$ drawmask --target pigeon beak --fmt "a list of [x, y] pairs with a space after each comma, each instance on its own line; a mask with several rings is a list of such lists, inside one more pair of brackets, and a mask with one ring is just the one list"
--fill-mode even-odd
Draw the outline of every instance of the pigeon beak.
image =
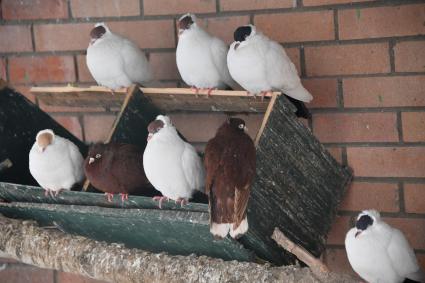
[[244, 132], [248, 132], [248, 129], [245, 125], [244, 128]]
[[184, 29], [179, 29], [178, 33], [179, 37], [184, 31]]
[[358, 230], [355, 234], [355, 238], [357, 238], [357, 236], [361, 234], [362, 230]]
[[90, 45], [93, 45], [95, 43], [96, 39], [92, 38], [90, 41]]
[[90, 157], [89, 160], [89, 164], [91, 164], [96, 160], [94, 158]]
[[153, 134], [151, 133], [149, 133], [147, 139], [148, 142], [153, 136]]
[[237, 42], [234, 47], [234, 51], [235, 50], [239, 47], [240, 43], [241, 42]]

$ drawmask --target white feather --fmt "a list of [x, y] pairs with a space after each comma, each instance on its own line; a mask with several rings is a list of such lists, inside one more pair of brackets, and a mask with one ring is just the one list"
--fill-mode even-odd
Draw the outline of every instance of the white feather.
[[[313, 98], [311, 94], [303, 87], [295, 67], [281, 45], [271, 40], [261, 33], [256, 30], [242, 42], [233, 42], [230, 47], [227, 57], [227, 62], [230, 73], [233, 79], [249, 92], [253, 94], [258, 94], [264, 91], [277, 90], [282, 91], [289, 96], [305, 102], [310, 102]], [[250, 26], [254, 29], [256, 27]]]
[[[234, 89], [238, 87], [230, 75], [227, 65], [226, 59], [228, 47], [222, 40], [209, 34], [200, 27], [194, 22], [189, 29], [185, 30], [180, 34], [176, 52], [176, 61], [178, 69], [182, 78], [186, 84], [200, 88], [225, 88], [227, 84]], [[195, 21], [193, 14], [191, 18]]]
[[102, 85], [114, 90], [123, 87], [128, 87], [133, 83], [144, 84], [152, 80], [152, 73], [148, 62], [145, 55], [135, 43], [119, 35], [113, 33], [104, 25], [103, 25], [107, 31], [102, 37], [96, 40], [93, 44], [88, 46], [86, 59], [87, 65], [91, 74], [98, 84]]
[[380, 219], [379, 213], [366, 211], [362, 214], [367, 213], [374, 219], [374, 223], [356, 237], [357, 228], [353, 228], [348, 231], [345, 240], [345, 245], [349, 261], [353, 269], [357, 273], [365, 280], [371, 283], [383, 282], [394, 283], [402, 282], [407, 278], [421, 282], [425, 282], [425, 279], [416, 259], [415, 254], [401, 231], [392, 227]]
[[37, 144], [35, 142], [29, 154], [29, 170], [33, 177], [42, 188], [56, 191], [63, 189], [69, 190], [73, 185], [82, 181], [84, 177], [83, 166], [83, 158], [78, 148], [75, 144], [68, 140], [59, 136], [55, 136], [51, 144], [45, 148], [44, 152], [40, 152]]
[[204, 186], [204, 180], [205, 172], [202, 163], [193, 146], [183, 141], [179, 136], [175, 128], [171, 124], [156, 132], [148, 142], [143, 157], [144, 168], [147, 177], [151, 184], [165, 196], [173, 200], [183, 198], [187, 200], [191, 197], [195, 190], [201, 190]]

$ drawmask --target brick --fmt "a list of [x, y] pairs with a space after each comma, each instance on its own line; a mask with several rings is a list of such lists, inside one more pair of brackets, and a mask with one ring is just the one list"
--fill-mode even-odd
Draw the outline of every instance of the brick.
[[3, 40], [0, 40], [0, 53], [9, 52], [21, 52], [32, 51], [32, 44], [31, 39], [30, 26], [24, 25], [0, 25], [0, 38]]
[[409, 42], [397, 42], [394, 48], [395, 60], [395, 70], [398, 72], [421, 72], [425, 71], [425, 41], [413, 41]]
[[[194, 142], [206, 142], [215, 136], [216, 131], [221, 124], [226, 120], [227, 116], [223, 114], [207, 113], [209, 114], [186, 114], [174, 113], [170, 115], [173, 123], [176, 127], [189, 141]], [[244, 119], [247, 125], [248, 129], [248, 134], [254, 139], [261, 125], [263, 115], [239, 115], [238, 117]], [[199, 98], [202, 99], [208, 99], [206, 98]]]
[[84, 130], [86, 142], [102, 142], [106, 140], [111, 130], [116, 117], [113, 115], [85, 115], [83, 120], [84, 122]]
[[327, 150], [338, 163], [342, 164], [342, 148], [338, 147], [326, 147]]
[[328, 266], [331, 271], [338, 273], [342, 273], [347, 274], [354, 275], [356, 276], [355, 272], [353, 271], [349, 262], [348, 259], [346, 252], [344, 248], [330, 248], [328, 247], [323, 254], [323, 259], [324, 263]]
[[53, 114], [53, 118], [66, 129], [70, 132], [75, 136], [81, 140], [83, 139], [82, 132], [82, 128], [78, 117], [76, 116], [55, 115], [54, 116]]
[[177, 68], [176, 61], [175, 52], [168, 52], [166, 53], [151, 53], [149, 57], [150, 64], [152, 68], [154, 78], [157, 80], [180, 79], [179, 73]]
[[392, 107], [415, 106], [425, 106], [425, 96], [423, 95], [425, 90], [425, 76], [403, 76], [395, 77], [390, 77], [353, 78], [343, 80], [344, 104], [345, 107]]
[[348, 9], [338, 11], [339, 25], [339, 35], [341, 39], [377, 38], [379, 37], [402, 36], [425, 34], [425, 27], [423, 24], [423, 20], [425, 17], [425, 5], [420, 4], [418, 5], [410, 5], [383, 7], [356, 9]]
[[254, 22], [258, 29], [272, 39], [279, 42], [302, 42], [307, 41], [330, 40], [334, 39], [335, 36], [333, 18], [333, 11], [315, 11], [313, 12], [302, 12], [278, 14], [255, 15]]
[[387, 43], [374, 43], [370, 44], [339, 45], [312, 47], [306, 47], [305, 50], [306, 68], [308, 76], [356, 74], [386, 73], [390, 71], [388, 45]]
[[322, 108], [337, 107], [337, 83], [336, 79], [305, 79], [301, 81], [303, 85], [313, 96], [313, 101], [306, 105], [310, 108]]
[[406, 237], [413, 249], [418, 249], [425, 250], [425, 219], [411, 218], [394, 218], [384, 217], [383, 220], [392, 226], [402, 231]]
[[220, 0], [220, 11], [227, 11], [250, 10], [272, 9], [283, 8], [291, 8], [297, 6], [293, 0], [264, 0], [260, 1], [256, 0]]
[[336, 216], [331, 228], [327, 236], [327, 244], [330, 245], [344, 245], [345, 237], [345, 236], [347, 232], [351, 227], [351, 217], [345, 216]]
[[295, 66], [297, 70], [298, 74], [302, 73], [301, 72], [300, 54], [300, 52], [298, 48], [285, 48], [285, 52]]
[[316, 137], [322, 142], [383, 142], [398, 141], [398, 133], [396, 123], [397, 118], [395, 113], [321, 113], [313, 115], [313, 131]]
[[11, 87], [31, 101], [31, 102], [36, 103], [35, 98], [35, 96], [30, 92], [31, 86], [25, 85], [11, 85]]
[[34, 25], [35, 49], [38, 51], [55, 51], [78, 50], [86, 50], [89, 44], [90, 38], [89, 34], [94, 25], [90, 23], [76, 23], [74, 24], [48, 24]]
[[405, 208], [406, 212], [411, 213], [420, 213], [425, 214], [425, 184], [404, 184], [404, 196]]
[[89, 1], [83, 0], [71, 0], [71, 9], [73, 17], [79, 18], [84, 17], [115, 17], [132, 16], [136, 16], [140, 14], [140, 0], [122, 0], [118, 1], [114, 0], [93, 0]]
[[57, 275], [57, 283], [106, 283], [106, 281], [104, 281], [93, 279], [79, 275], [75, 274], [62, 272], [58, 272]]
[[402, 115], [402, 122], [403, 140], [409, 142], [414, 142], [425, 141], [425, 112], [403, 112]]
[[9, 77], [10, 81], [19, 83], [42, 82], [75, 82], [75, 74], [74, 61], [72, 56], [42, 56], [38, 57], [32, 56], [27, 57], [17, 57], [9, 58]]
[[349, 211], [360, 211], [372, 208], [376, 209], [382, 212], [399, 212], [399, 196], [398, 185], [393, 183], [377, 183], [357, 182], [353, 182], [349, 188], [342, 201], [339, 208], [340, 210]]
[[216, 0], [144, 0], [144, 7], [143, 5], [145, 15], [164, 15], [171, 14], [176, 15], [184, 14], [189, 12], [194, 13], [211, 13], [216, 12]]
[[175, 40], [173, 20], [148, 20], [146, 21], [108, 22], [107, 24], [113, 32], [119, 34], [128, 38], [132, 40], [141, 48], [175, 48]]
[[39, 19], [57, 19], [68, 18], [68, 8], [66, 0], [44, 0], [40, 1], [28, 0], [3, 0], [1, 4], [3, 19], [10, 20], [16, 20]]
[[363, 2], [374, 1], [372, 0], [303, 0], [303, 5], [306, 6], [317, 6], [322, 5], [339, 4], [350, 4], [359, 2]]
[[223, 40], [228, 44], [234, 41], [233, 35], [235, 30], [240, 26], [249, 24], [249, 16], [234, 16], [232, 17], [225, 17], [207, 18], [197, 19], [197, 23], [212, 35], [213, 35]]
[[2, 80], [7, 81], [6, 72], [6, 60], [4, 58], [0, 58], [0, 79], [4, 79]]
[[53, 283], [53, 270], [41, 269], [26, 265], [16, 265], [10, 264], [12, 265], [8, 265], [6, 269], [0, 271], [0, 277], [2, 282], [10, 282], [29, 283], [38, 282], [49, 283]]
[[425, 177], [425, 147], [354, 147], [352, 148], [347, 148], [348, 165], [354, 170], [355, 176], [384, 177]]
[[84, 55], [77, 55], [77, 59], [78, 77], [78, 81], [81, 82], [88, 82], [95, 83], [95, 82], [87, 66], [86, 61], [86, 56]]
[[418, 262], [419, 266], [423, 267], [422, 268], [422, 270], [425, 270], [425, 253], [418, 253], [417, 251], [416, 255]]

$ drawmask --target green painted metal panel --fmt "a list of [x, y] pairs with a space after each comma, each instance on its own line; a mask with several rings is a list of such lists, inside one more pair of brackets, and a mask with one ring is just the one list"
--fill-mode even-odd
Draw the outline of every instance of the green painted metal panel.
[[0, 212], [7, 217], [29, 219], [33, 219], [46, 226], [55, 226], [65, 232], [85, 236], [97, 240], [118, 243], [123, 243], [130, 248], [138, 248], [154, 252], [165, 252], [177, 255], [187, 255], [191, 254], [204, 255], [220, 258], [227, 260], [252, 261], [254, 258], [254, 254], [235, 241], [229, 238], [222, 240], [214, 240], [209, 231], [209, 213], [188, 211], [140, 209], [121, 209], [92, 206], [71, 205], [38, 203], [0, 203]]

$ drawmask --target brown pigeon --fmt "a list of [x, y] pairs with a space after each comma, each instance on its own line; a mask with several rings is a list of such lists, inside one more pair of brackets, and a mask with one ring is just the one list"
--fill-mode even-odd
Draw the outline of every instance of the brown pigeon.
[[111, 202], [114, 194], [120, 193], [122, 201], [128, 198], [128, 194], [140, 190], [146, 189], [151, 187], [145, 175], [143, 165], [143, 151], [138, 147], [134, 145], [121, 143], [112, 143], [106, 144], [98, 143], [91, 146], [87, 157], [84, 164], [85, 173], [88, 179], [94, 187], [101, 191], [105, 192], [109, 202]]
[[237, 238], [247, 232], [248, 228], [247, 214], [246, 211], [250, 192], [250, 188], [256, 172], [256, 150], [253, 142], [249, 136], [245, 133], [246, 129], [245, 123], [242, 119], [236, 118], [229, 118], [218, 130], [215, 137], [208, 142], [205, 151], [206, 183], [206, 192], [209, 197], [210, 219], [210, 231], [215, 237], [224, 238], [229, 232], [231, 237]]

